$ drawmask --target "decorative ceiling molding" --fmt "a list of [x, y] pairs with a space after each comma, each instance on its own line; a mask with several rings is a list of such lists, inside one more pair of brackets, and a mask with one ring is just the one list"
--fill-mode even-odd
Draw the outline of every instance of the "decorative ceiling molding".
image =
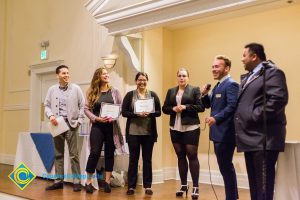
[[141, 61], [136, 54], [133, 47], [130, 42], [128, 38], [128, 36], [119, 36], [121, 37], [116, 37], [116, 41], [118, 45], [124, 54], [129, 66], [134, 68], [137, 72], [142, 71], [141, 67], [142, 65], [140, 61]]
[[[146, 0], [129, 0], [125, 1], [113, 0], [89, 0], [85, 6], [95, 18], [98, 24], [105, 26], [107, 28], [110, 35], [124, 35], [145, 30], [156, 27], [169, 25], [177, 23], [186, 22], [192, 20], [209, 17], [248, 8], [259, 7], [280, 2], [286, 4], [287, 0]], [[127, 4], [123, 3], [127, 1]]]

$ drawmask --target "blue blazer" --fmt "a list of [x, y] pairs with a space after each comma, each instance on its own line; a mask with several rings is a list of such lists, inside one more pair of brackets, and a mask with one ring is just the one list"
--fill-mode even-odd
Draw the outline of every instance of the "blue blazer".
[[233, 79], [229, 77], [229, 78], [225, 79], [222, 83], [220, 83], [218, 87], [215, 86], [210, 95], [205, 95], [207, 96], [202, 97], [202, 102], [206, 108], [211, 108], [211, 116], [215, 118], [216, 123], [210, 127], [210, 140], [217, 142], [231, 143], [235, 143], [235, 133], [234, 122], [233, 118], [236, 106], [237, 98], [238, 98], [239, 86]]

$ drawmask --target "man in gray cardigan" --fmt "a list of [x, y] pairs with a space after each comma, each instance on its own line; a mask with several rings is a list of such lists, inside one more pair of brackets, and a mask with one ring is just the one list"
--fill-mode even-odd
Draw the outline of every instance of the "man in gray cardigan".
[[57, 78], [59, 83], [54, 85], [49, 88], [46, 96], [44, 104], [45, 108], [45, 114], [49, 119], [52, 125], [56, 126], [58, 123], [56, 119], [58, 117], [63, 117], [69, 127], [69, 130], [59, 135], [54, 137], [55, 153], [55, 171], [56, 179], [53, 185], [47, 187], [46, 190], [50, 190], [63, 189], [64, 171], [64, 145], [66, 140], [69, 148], [69, 152], [71, 163], [72, 174], [73, 180], [73, 191], [76, 192], [81, 191], [80, 174], [80, 167], [78, 150], [77, 145], [77, 135], [79, 127], [82, 123], [84, 118], [84, 97], [82, 92], [79, 86], [75, 84], [69, 83], [69, 72], [68, 67], [64, 65], [59, 65], [56, 69]]

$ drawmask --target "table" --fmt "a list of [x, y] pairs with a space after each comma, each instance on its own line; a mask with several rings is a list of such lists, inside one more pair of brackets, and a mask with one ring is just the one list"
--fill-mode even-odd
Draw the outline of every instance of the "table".
[[[18, 139], [17, 148], [15, 160], [14, 167], [15, 168], [22, 162], [32, 171], [36, 174], [36, 176], [45, 178], [46, 174], [49, 179], [55, 174], [55, 167], [54, 165], [50, 173], [47, 173], [33, 141], [29, 132], [20, 132]], [[90, 152], [89, 141], [89, 136], [78, 136], [78, 147], [80, 154], [80, 162], [81, 174], [83, 178], [81, 180], [81, 185], [85, 185], [86, 178], [86, 174], [85, 169], [88, 157]], [[128, 154], [121, 156], [126, 159], [120, 159], [120, 157], [114, 156], [116, 161], [114, 166], [114, 170], [127, 170], [128, 162]], [[71, 167], [68, 150], [68, 146], [65, 142], [64, 170], [65, 174], [72, 174]], [[93, 178], [93, 187], [98, 188], [97, 180]], [[64, 181], [69, 182], [73, 182], [73, 179], [66, 177]], [[48, 133], [40, 133], [43, 134], [50, 134]], [[126, 149], [128, 149], [125, 144]]]
[[280, 153], [278, 159], [277, 165], [277, 169], [275, 181], [275, 192], [274, 199], [277, 200], [284, 200], [282, 199], [291, 200], [296, 200], [300, 199], [300, 142], [296, 141], [286, 141], [285, 151]]

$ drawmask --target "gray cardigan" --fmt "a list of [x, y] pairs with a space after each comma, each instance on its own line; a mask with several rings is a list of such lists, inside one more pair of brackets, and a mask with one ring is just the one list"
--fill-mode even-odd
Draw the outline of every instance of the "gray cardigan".
[[[70, 94], [67, 100], [66, 107], [67, 105], [67, 116], [69, 123], [71, 127], [76, 128], [78, 125], [78, 123], [82, 124], [84, 119], [84, 104], [85, 102], [84, 97], [82, 91], [78, 85], [71, 83], [68, 86], [67, 90], [68, 90]], [[45, 115], [49, 118], [52, 116], [58, 117], [59, 115], [59, 84], [55, 84], [49, 88], [44, 102], [45, 110]]]

